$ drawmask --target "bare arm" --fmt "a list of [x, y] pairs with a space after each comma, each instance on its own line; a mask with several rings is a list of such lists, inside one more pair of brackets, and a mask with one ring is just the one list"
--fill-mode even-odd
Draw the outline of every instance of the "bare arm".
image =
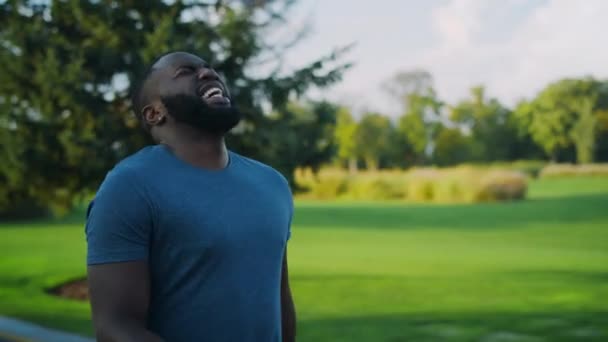
[[148, 311], [150, 290], [148, 264], [144, 261], [136, 261], [132, 262], [125, 262], [88, 266], [88, 278], [90, 290], [90, 297], [95, 331], [98, 342], [128, 342], [132, 341], [153, 342], [163, 342], [161, 338], [147, 330], [146, 325]]
[[285, 250], [283, 261], [281, 281], [281, 291], [282, 325], [282, 330], [283, 342], [294, 342], [296, 334], [296, 317], [295, 308], [289, 284], [288, 268], [287, 263], [287, 251]]

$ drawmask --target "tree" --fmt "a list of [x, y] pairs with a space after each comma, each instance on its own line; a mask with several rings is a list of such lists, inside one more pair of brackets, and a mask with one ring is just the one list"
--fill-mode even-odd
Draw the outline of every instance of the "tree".
[[470, 138], [466, 136], [457, 128], [444, 128], [439, 131], [436, 139], [433, 154], [433, 161], [436, 165], [443, 166], [451, 166], [471, 160], [471, 147]]
[[433, 79], [430, 73], [421, 69], [415, 69], [410, 71], [402, 71], [398, 72], [382, 84], [383, 90], [399, 103], [403, 110], [405, 112], [409, 101], [408, 96], [413, 94], [422, 95], [427, 95], [433, 91]]
[[339, 161], [348, 163], [349, 170], [351, 173], [357, 171], [357, 146], [356, 142], [357, 122], [355, 121], [347, 108], [343, 107], [337, 111], [337, 119], [335, 131], [335, 139], [338, 145], [337, 157]]
[[[191, 51], [206, 58], [226, 79], [235, 101], [246, 116], [238, 132], [229, 138], [233, 149], [274, 165], [283, 160], [278, 149], [267, 148], [290, 138], [288, 132], [277, 129], [283, 124], [264, 115], [264, 105], [277, 110], [284, 109], [289, 99], [301, 95], [311, 86], [323, 87], [338, 81], [349, 65], [339, 62], [346, 49], [339, 49], [291, 73], [280, 68], [282, 55], [302, 37], [298, 32], [286, 41], [271, 41], [289, 13], [291, 0], [256, 2], [246, 6], [237, 1], [220, 1], [209, 3], [186, 1], [126, 1], [109, 3], [101, 1], [62, 1], [40, 2], [11, 0], [0, 3], [0, 81], [0, 139], [7, 144], [1, 151], [0, 159], [10, 161], [0, 168], [0, 182], [4, 184], [0, 212], [12, 211], [22, 203], [69, 208], [77, 194], [94, 190], [112, 165], [148, 142], [146, 135], [140, 132], [137, 119], [130, 115], [129, 92], [155, 57], [172, 50]], [[293, 163], [281, 169], [288, 177], [292, 177]], [[261, 73], [260, 65], [271, 72]], [[256, 68], [256, 77], [250, 72]]]
[[441, 111], [443, 104], [438, 98], [434, 89], [432, 76], [427, 71], [416, 69], [417, 70], [399, 72], [384, 83], [383, 87], [388, 94], [401, 104], [403, 115], [400, 117], [398, 127], [401, 143], [408, 146], [403, 149], [408, 151], [410, 163], [423, 164], [427, 158], [427, 154], [432, 148], [434, 138], [441, 124]]
[[437, 97], [434, 90], [430, 89], [428, 93], [424, 95], [416, 94], [411, 94], [407, 96], [406, 112], [399, 119], [398, 133], [402, 136], [404, 141], [411, 147], [410, 150], [412, 155], [409, 159], [415, 164], [424, 164], [428, 158], [428, 156], [432, 149], [434, 140], [439, 130], [443, 125], [441, 117], [441, 111], [443, 104]]
[[[590, 78], [582, 79], [564, 79], [550, 84], [537, 95], [534, 99], [523, 105], [519, 106], [515, 114], [521, 122], [525, 123], [532, 137], [554, 161], [590, 160], [589, 155], [593, 156], [593, 148], [595, 144], [590, 142], [586, 137], [596, 137], [597, 114], [599, 110], [605, 110], [608, 106], [608, 88], [603, 83]], [[576, 151], [571, 155], [570, 151]]]
[[357, 128], [355, 136], [356, 138], [358, 155], [364, 160], [368, 169], [374, 170], [378, 169], [382, 160], [387, 156], [391, 154], [391, 149], [392, 137], [394, 137], [394, 128], [388, 118], [380, 114], [374, 113], [367, 113], [362, 118]]
[[[298, 167], [309, 168], [316, 174], [322, 165], [331, 161], [337, 149], [334, 137], [334, 133], [336, 125], [336, 114], [338, 110], [337, 106], [325, 101], [304, 104], [292, 102], [283, 111], [273, 114], [272, 119], [277, 123], [276, 128], [288, 135], [281, 142], [270, 147], [280, 159], [276, 164], [279, 169], [288, 170], [294, 170]], [[292, 186], [296, 186], [293, 178], [288, 178]]]
[[471, 140], [471, 153], [470, 157], [472, 160], [488, 162], [500, 160], [508, 160], [515, 159], [513, 148], [516, 144], [518, 137], [517, 130], [512, 124], [511, 117], [513, 113], [496, 99], [492, 98], [488, 99], [485, 95], [485, 90], [482, 86], [478, 86], [471, 89], [471, 98], [462, 101], [450, 108], [450, 119], [460, 127], [470, 134]]
[[589, 163], [593, 162], [596, 139], [596, 127], [597, 119], [593, 112], [593, 107], [596, 99], [588, 98], [584, 98], [575, 105], [575, 111], [579, 114], [579, 118], [570, 131], [571, 138], [576, 148], [577, 163]]

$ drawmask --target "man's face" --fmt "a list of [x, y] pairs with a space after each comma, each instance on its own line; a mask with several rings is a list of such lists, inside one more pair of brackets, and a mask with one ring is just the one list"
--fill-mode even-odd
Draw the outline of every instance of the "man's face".
[[229, 92], [225, 84], [218, 75], [205, 61], [198, 57], [187, 53], [178, 52], [167, 55], [160, 59], [154, 66], [154, 77], [150, 80], [158, 91], [158, 96], [170, 115], [175, 121], [193, 126], [203, 131], [216, 134], [222, 134], [227, 132], [239, 122], [241, 116], [237, 109], [232, 105]]

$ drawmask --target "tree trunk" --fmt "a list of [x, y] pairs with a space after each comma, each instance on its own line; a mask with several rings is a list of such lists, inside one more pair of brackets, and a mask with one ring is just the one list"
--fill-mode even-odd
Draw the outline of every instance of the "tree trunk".
[[356, 158], [350, 158], [348, 161], [348, 165], [349, 173], [353, 174], [357, 173], [358, 169], [358, 162]]
[[378, 170], [378, 164], [379, 164], [377, 159], [372, 157], [369, 157], [365, 159], [367, 169], [373, 171], [374, 171]]

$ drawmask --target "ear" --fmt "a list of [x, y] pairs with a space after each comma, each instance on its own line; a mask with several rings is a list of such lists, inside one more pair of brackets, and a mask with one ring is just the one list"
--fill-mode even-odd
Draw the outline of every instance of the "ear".
[[142, 109], [142, 113], [143, 119], [146, 124], [150, 126], [154, 126], [163, 124], [166, 120], [166, 110], [164, 106], [159, 101], [155, 101], [152, 103], [147, 105]]

